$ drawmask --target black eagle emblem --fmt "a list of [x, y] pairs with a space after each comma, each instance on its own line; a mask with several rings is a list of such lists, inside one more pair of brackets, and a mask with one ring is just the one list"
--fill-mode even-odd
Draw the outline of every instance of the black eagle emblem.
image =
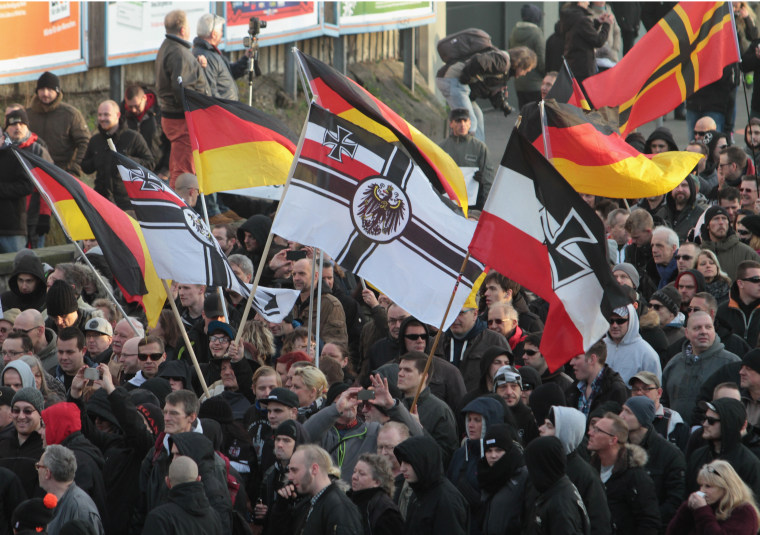
[[365, 189], [357, 211], [357, 216], [361, 221], [362, 228], [367, 235], [372, 236], [385, 235], [394, 233], [405, 219], [406, 209], [404, 202], [391, 184], [371, 184]]

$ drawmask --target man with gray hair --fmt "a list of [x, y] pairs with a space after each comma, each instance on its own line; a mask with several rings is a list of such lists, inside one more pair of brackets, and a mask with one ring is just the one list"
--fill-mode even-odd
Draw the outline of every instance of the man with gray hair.
[[154, 509], [148, 514], [142, 533], [146, 535], [222, 535], [222, 526], [218, 513], [212, 509], [206, 496], [197, 465], [189, 456], [175, 456], [169, 468], [168, 474], [165, 479], [166, 485], [169, 489], [168, 502]]
[[58, 535], [63, 525], [72, 520], [82, 520], [92, 527], [97, 535], [103, 535], [104, 531], [100, 516], [94, 503], [88, 494], [78, 487], [74, 481], [77, 465], [74, 453], [69, 449], [60, 445], [51, 445], [46, 448], [39, 461], [35, 466], [38, 473], [38, 479], [40, 487], [47, 492], [55, 495], [58, 501], [53, 518], [47, 528], [47, 534], [52, 535]]
[[200, 190], [198, 180], [195, 174], [191, 173], [183, 173], [177, 177], [175, 184], [174, 189], [177, 194], [185, 203], [189, 207], [197, 212], [196, 207]]
[[669, 283], [674, 281], [678, 273], [677, 264], [675, 253], [679, 246], [679, 239], [677, 234], [670, 228], [663, 226], [657, 226], [652, 232], [651, 246], [652, 258], [650, 262], [647, 266], [647, 273], [657, 285], [657, 289], [661, 289]]
[[197, 57], [203, 56], [207, 59], [204, 69], [204, 74], [212, 96], [235, 101], [239, 101], [239, 93], [235, 79], [239, 78], [247, 72], [250, 55], [250, 49], [246, 49], [246, 53], [237, 62], [232, 63], [218, 50], [223, 38], [224, 17], [210, 13], [206, 13], [200, 17], [197, 26], [197, 36], [193, 41], [192, 54]]

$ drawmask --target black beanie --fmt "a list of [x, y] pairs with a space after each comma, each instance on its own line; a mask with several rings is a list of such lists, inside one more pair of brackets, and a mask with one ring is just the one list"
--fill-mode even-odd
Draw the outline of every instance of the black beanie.
[[498, 447], [508, 452], [512, 449], [514, 440], [513, 433], [510, 432], [510, 427], [506, 424], [496, 424], [492, 425], [489, 425], [484, 439], [484, 449], [486, 450], [491, 447]]
[[52, 520], [57, 502], [55, 495], [48, 494], [43, 498], [34, 498], [23, 501], [13, 510], [11, 526], [17, 531], [30, 530], [35, 531], [39, 528], [45, 529], [48, 523]]
[[201, 404], [198, 414], [198, 418], [209, 418], [215, 420], [221, 424], [229, 424], [233, 422], [233, 415], [232, 410], [228, 402], [219, 396], [215, 396], [208, 399]]
[[650, 301], [654, 300], [658, 301], [674, 315], [677, 315], [680, 309], [682, 301], [681, 296], [677, 289], [672, 286], [665, 286], [652, 294]]
[[287, 420], [278, 425], [273, 433], [273, 437], [276, 437], [280, 435], [289, 437], [296, 441], [297, 441], [297, 426], [295, 421], [291, 420]]
[[341, 382], [332, 384], [328, 390], [326, 394], [325, 401], [325, 406], [328, 406], [334, 403], [337, 398], [344, 392], [350, 388], [349, 384]]
[[47, 88], [52, 89], [59, 93], [61, 92], [60, 87], [60, 81], [59, 77], [51, 72], [45, 71], [39, 78], [37, 82], [36, 91], [42, 88]]
[[564, 393], [557, 383], [550, 382], [539, 386], [532, 392], [529, 398], [529, 405], [531, 410], [538, 425], [543, 424], [552, 406], [564, 406], [566, 402]]
[[47, 305], [47, 312], [48, 316], [60, 316], [72, 313], [78, 310], [77, 299], [73, 287], [63, 280], [56, 280], [48, 290], [46, 299]]
[[525, 452], [525, 463], [533, 486], [541, 493], [545, 492], [561, 478], [566, 473], [566, 455], [562, 444], [559, 439], [553, 436], [537, 437], [527, 445]]
[[22, 123], [28, 126], [29, 122], [28, 116], [26, 112], [23, 108], [15, 109], [7, 113], [5, 117], [5, 126], [6, 130], [10, 125]]
[[164, 429], [164, 418], [163, 413], [160, 407], [152, 403], [144, 403], [137, 405], [137, 409], [145, 419], [153, 432], [154, 436], [158, 436]]

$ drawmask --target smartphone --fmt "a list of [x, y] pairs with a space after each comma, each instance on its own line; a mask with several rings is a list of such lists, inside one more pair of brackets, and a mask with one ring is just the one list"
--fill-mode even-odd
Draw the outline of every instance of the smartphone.
[[87, 368], [84, 372], [84, 378], [88, 380], [97, 380], [101, 379], [99, 370], [95, 368]]
[[307, 257], [307, 252], [304, 250], [296, 250], [294, 251], [290, 250], [286, 252], [286, 259], [292, 261], [296, 261]]
[[370, 390], [364, 389], [358, 392], [357, 395], [358, 400], [361, 401], [374, 400], [375, 398], [375, 394], [374, 390]]

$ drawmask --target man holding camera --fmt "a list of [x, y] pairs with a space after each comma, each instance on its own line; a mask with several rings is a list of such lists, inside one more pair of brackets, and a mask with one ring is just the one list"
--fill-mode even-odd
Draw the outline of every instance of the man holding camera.
[[[450, 111], [449, 118], [450, 135], [440, 144], [441, 148], [449, 154], [457, 165], [465, 171], [465, 177], [469, 176], [467, 172], [474, 169], [472, 181], [468, 180], [468, 193], [470, 208], [481, 210], [493, 183], [493, 169], [488, 162], [488, 150], [487, 145], [470, 133], [471, 121], [469, 111], [465, 108], [457, 108]], [[477, 193], [474, 197], [469, 190], [477, 185]]]
[[193, 41], [192, 53], [196, 58], [205, 57], [206, 61], [204, 69], [204, 74], [212, 96], [235, 101], [239, 101], [239, 93], [235, 79], [239, 78], [247, 72], [251, 48], [246, 48], [245, 55], [233, 64], [217, 49], [223, 37], [224, 18], [210, 13], [206, 13], [200, 17], [197, 26], [197, 36]]

